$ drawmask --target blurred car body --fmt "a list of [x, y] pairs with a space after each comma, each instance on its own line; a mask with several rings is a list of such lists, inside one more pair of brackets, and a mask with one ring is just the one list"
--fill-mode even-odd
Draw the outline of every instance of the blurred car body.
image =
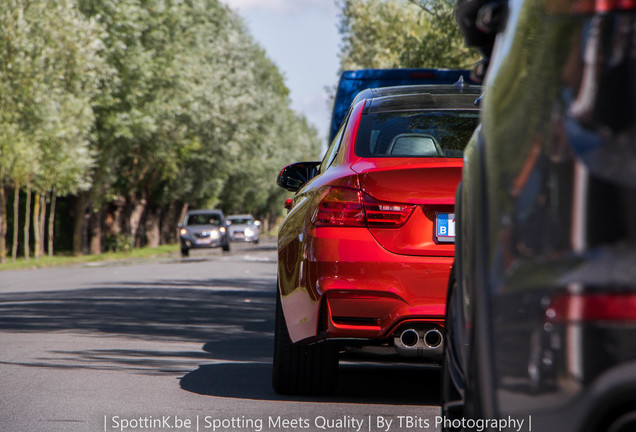
[[[567, 432], [623, 432], [636, 430], [636, 175], [636, 2], [592, 1], [534, 1], [510, 0], [494, 29], [500, 30], [486, 76], [481, 125], [466, 149], [464, 169], [456, 203], [456, 259], [448, 293], [442, 413], [448, 419], [515, 417], [532, 421], [532, 430]], [[484, 9], [476, 13], [477, 21], [494, 14]], [[482, 3], [482, 7], [501, 7], [506, 2]]]
[[474, 102], [481, 92], [480, 87], [461, 85], [455, 86], [414, 86], [368, 89], [356, 97], [343, 125], [321, 162], [300, 162], [284, 168], [278, 178], [278, 185], [295, 192], [289, 212], [279, 228], [278, 245], [278, 284], [273, 383], [279, 393], [327, 393], [335, 389], [339, 350], [371, 350], [433, 362], [441, 360], [447, 280], [453, 259], [453, 215], [454, 195], [461, 171], [463, 149], [478, 122], [478, 108]]
[[188, 211], [183, 222], [179, 227], [180, 231], [181, 249], [182, 256], [189, 256], [189, 249], [212, 248], [221, 247], [224, 252], [230, 251], [230, 242], [225, 219], [222, 211], [214, 209], [212, 210], [198, 210]]
[[253, 216], [248, 214], [242, 215], [231, 215], [227, 217], [227, 223], [230, 239], [232, 241], [257, 243], [259, 242], [260, 228], [260, 221], [255, 220]]

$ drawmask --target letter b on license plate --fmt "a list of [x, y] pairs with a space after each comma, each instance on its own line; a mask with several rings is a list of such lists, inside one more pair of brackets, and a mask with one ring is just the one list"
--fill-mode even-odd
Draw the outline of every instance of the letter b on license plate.
[[443, 243], [454, 242], [455, 240], [455, 213], [436, 213], [435, 226], [435, 238], [437, 242]]

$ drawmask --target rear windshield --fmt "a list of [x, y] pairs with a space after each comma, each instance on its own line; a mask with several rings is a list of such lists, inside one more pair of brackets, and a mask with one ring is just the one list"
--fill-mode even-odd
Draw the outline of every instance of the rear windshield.
[[448, 111], [384, 112], [368, 114], [362, 117], [355, 145], [355, 154], [360, 157], [432, 157], [459, 158], [463, 157], [463, 151], [479, 122], [479, 112], [475, 110], [455, 111]]
[[221, 218], [220, 214], [216, 213], [207, 213], [205, 214], [192, 214], [187, 216], [185, 225], [221, 225]]
[[254, 223], [253, 219], [249, 218], [228, 218], [228, 221], [232, 223], [232, 224], [243, 225], [251, 225]]

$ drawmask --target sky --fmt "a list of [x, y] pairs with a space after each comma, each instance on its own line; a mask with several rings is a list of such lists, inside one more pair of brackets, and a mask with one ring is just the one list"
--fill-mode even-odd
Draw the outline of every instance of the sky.
[[335, 4], [335, 0], [220, 0], [242, 15], [256, 42], [264, 48], [268, 56], [278, 67], [285, 78], [285, 82], [290, 91], [291, 105], [292, 109], [305, 115], [309, 121], [315, 126], [326, 145], [331, 113], [331, 108], [328, 103], [329, 95], [327, 88], [332, 88], [337, 84], [339, 63], [338, 54], [340, 39], [338, 32], [338, 9]]

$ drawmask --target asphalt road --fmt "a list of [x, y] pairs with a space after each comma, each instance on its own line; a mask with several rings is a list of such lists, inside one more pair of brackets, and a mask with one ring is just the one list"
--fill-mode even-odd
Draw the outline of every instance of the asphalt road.
[[438, 369], [411, 365], [341, 363], [338, 392], [332, 397], [286, 397], [275, 394], [270, 386], [276, 270], [275, 240], [266, 240], [257, 245], [235, 245], [228, 255], [218, 251], [192, 251], [190, 258], [182, 259], [177, 255], [156, 260], [96, 264], [62, 268], [0, 272], [0, 432], [196, 431], [281, 432], [301, 431], [366, 432], [393, 431], [437, 431], [440, 375]]

